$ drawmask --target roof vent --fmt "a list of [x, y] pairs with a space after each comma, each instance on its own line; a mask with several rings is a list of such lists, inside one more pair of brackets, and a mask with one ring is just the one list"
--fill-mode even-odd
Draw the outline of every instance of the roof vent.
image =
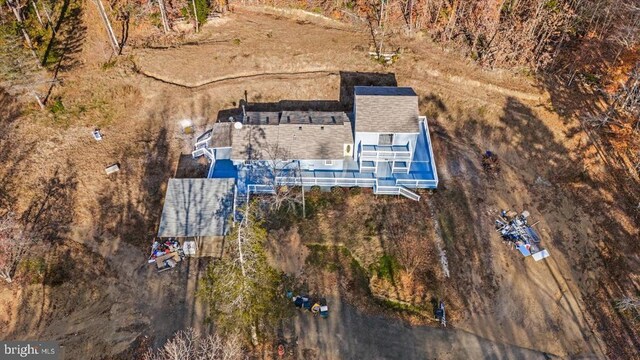
[[299, 130], [302, 130], [302, 126], [299, 126]]
[[234, 127], [237, 131], [238, 130], [242, 129], [243, 126], [242, 122], [236, 122], [234, 123]]
[[324, 126], [321, 126], [321, 130], [324, 130]]

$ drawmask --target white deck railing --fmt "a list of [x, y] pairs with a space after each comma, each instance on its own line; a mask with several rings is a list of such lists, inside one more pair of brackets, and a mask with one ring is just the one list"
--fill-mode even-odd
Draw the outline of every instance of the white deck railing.
[[361, 153], [361, 159], [364, 161], [395, 160], [411, 160], [413, 154], [409, 151], [367, 151], [363, 150]]
[[193, 158], [197, 158], [204, 155], [208, 157], [211, 161], [215, 161], [215, 156], [214, 152], [210, 149], [205, 147], [200, 147], [202, 148], [198, 148], [192, 152], [192, 156]]
[[375, 183], [376, 179], [372, 178], [341, 178], [301, 177], [277, 177], [275, 182], [279, 185], [304, 186], [336, 186], [353, 187], [357, 186], [362, 187], [372, 187]]
[[397, 195], [401, 195], [413, 200], [418, 201], [420, 200], [420, 196], [412, 191], [402, 186], [384, 185], [379, 185], [377, 181], [374, 187], [374, 194]]
[[276, 192], [275, 191], [274, 186], [266, 184], [251, 184], [246, 186], [249, 193], [257, 194], [258, 193], [268, 193], [272, 194]]
[[[406, 146], [390, 145], [391, 146], [368, 145], [360, 145], [360, 156], [362, 161], [395, 160], [410, 160], [413, 154], [410, 142]], [[393, 146], [398, 147], [403, 147], [407, 150], [393, 150]]]
[[397, 185], [413, 188], [433, 187], [437, 186], [437, 180], [427, 180], [407, 179], [397, 179], [396, 182]]

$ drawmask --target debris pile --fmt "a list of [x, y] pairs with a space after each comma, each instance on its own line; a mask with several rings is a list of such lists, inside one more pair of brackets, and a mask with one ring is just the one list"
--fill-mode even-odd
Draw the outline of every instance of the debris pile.
[[490, 151], [488, 149], [482, 157], [482, 165], [484, 170], [488, 173], [492, 174], [496, 174], [500, 172], [500, 163], [497, 155]]
[[173, 239], [167, 239], [162, 242], [158, 241], [154, 241], [148, 263], [155, 263], [159, 273], [160, 272], [174, 268], [185, 256], [184, 252], [177, 240]]
[[305, 310], [312, 312], [314, 316], [320, 315], [323, 318], [327, 318], [329, 313], [327, 302], [325, 298], [317, 298], [313, 299], [306, 295], [298, 295], [292, 297], [292, 301], [297, 308]]
[[500, 218], [495, 221], [496, 228], [504, 240], [519, 250], [524, 257], [531, 256], [537, 261], [541, 260], [549, 256], [548, 251], [540, 247], [540, 238], [536, 231], [531, 227], [536, 224], [528, 225], [529, 211], [524, 211], [520, 214], [510, 211], [502, 210]]

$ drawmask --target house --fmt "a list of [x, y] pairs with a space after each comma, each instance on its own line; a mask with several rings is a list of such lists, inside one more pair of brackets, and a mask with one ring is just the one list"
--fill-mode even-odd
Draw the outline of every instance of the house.
[[438, 180], [426, 118], [419, 115], [417, 94], [409, 87], [368, 87], [356, 86], [353, 112], [349, 114], [342, 112], [294, 111], [268, 112], [243, 112], [241, 117], [232, 121], [216, 123], [213, 128], [198, 139], [193, 157], [206, 156], [212, 161], [208, 178], [235, 178], [237, 189], [241, 194], [255, 192], [272, 192], [277, 185], [372, 187], [375, 194], [399, 194], [419, 201], [419, 196], [410, 189], [423, 188], [437, 188]]
[[[210, 227], [221, 228], [210, 224], [200, 224], [201, 220], [226, 224], [223, 215], [213, 203], [232, 197], [232, 213], [247, 200], [251, 193], [273, 193], [276, 187], [282, 185], [331, 187], [335, 186], [372, 188], [374, 193], [401, 195], [417, 201], [421, 197], [412, 190], [419, 188], [437, 188], [438, 179], [426, 117], [419, 115], [418, 97], [412, 88], [404, 87], [368, 87], [356, 86], [354, 90], [354, 104], [352, 113], [329, 111], [243, 111], [235, 118], [215, 123], [213, 127], [197, 139], [192, 157], [206, 156], [210, 161], [207, 179], [170, 180], [159, 233], [174, 236], [222, 236], [227, 230], [212, 232]], [[194, 189], [204, 194], [193, 194]], [[219, 184], [224, 184], [224, 190], [220, 190]], [[217, 190], [208, 187], [218, 186]], [[218, 200], [209, 199], [211, 195]]]

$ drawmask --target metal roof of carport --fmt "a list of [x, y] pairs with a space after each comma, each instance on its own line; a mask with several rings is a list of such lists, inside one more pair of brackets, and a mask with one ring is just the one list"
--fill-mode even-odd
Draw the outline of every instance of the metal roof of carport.
[[188, 237], [211, 236], [223, 236], [227, 234], [229, 229], [229, 220], [233, 207], [233, 188], [235, 179], [170, 179], [168, 184], [163, 211], [158, 232], [158, 237]]

